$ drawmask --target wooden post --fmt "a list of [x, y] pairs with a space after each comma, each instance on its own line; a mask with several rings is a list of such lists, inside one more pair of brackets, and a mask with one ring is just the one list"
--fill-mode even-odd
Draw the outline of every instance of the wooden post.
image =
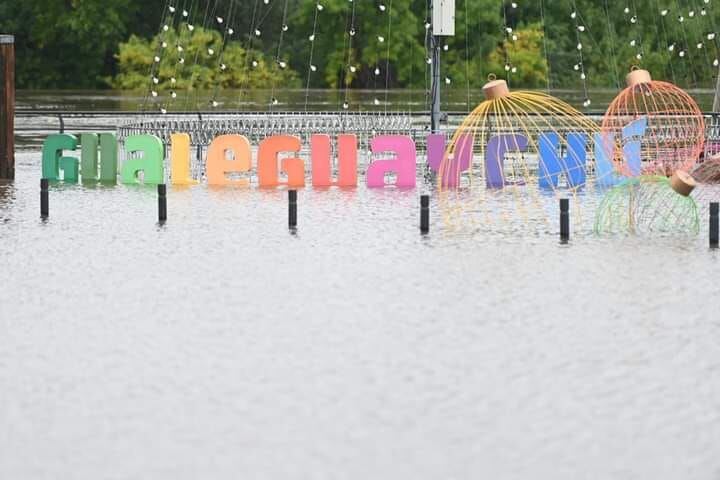
[[0, 34], [0, 179], [14, 179], [15, 168], [14, 149], [14, 123], [15, 101], [15, 63], [14, 36]]

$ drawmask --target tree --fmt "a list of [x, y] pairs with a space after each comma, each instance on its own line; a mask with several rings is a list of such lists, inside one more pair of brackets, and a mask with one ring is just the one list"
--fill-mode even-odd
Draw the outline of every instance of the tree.
[[[117, 60], [119, 73], [111, 82], [115, 89], [146, 89], [154, 84], [154, 90], [210, 90], [216, 88], [240, 89], [251, 88], [265, 88], [273, 82], [284, 87], [298, 85], [297, 76], [292, 70], [277, 67], [263, 55], [259, 53], [248, 55], [238, 41], [225, 41], [218, 31], [194, 27], [191, 32], [187, 24], [183, 22], [178, 29], [170, 28], [148, 41], [132, 35], [128, 42], [120, 44]], [[159, 81], [156, 85], [152, 76]]]

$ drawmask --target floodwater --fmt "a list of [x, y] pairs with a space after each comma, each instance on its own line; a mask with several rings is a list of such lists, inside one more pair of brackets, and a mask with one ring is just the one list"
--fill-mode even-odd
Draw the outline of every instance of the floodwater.
[[53, 186], [48, 222], [39, 220], [39, 152], [19, 153], [16, 181], [0, 188], [0, 479], [234, 479], [239, 478], [386, 479], [717, 479], [720, 475], [720, 297], [719, 292], [720, 252], [707, 249], [706, 228], [698, 237], [597, 237], [574, 216], [572, 242], [560, 245], [554, 220], [547, 227], [537, 220], [501, 230], [449, 228], [433, 194], [430, 236], [418, 233], [418, 196], [432, 188], [421, 180], [416, 189], [300, 190], [298, 230], [292, 234], [287, 227], [287, 192], [246, 188], [173, 188], [168, 193], [169, 221], [157, 226], [155, 190], [142, 187]]
[[[269, 110], [288, 111], [342, 111], [345, 102], [349, 112], [364, 111], [426, 111], [428, 103], [427, 91], [422, 90], [347, 90], [285, 90], [274, 92], [269, 90], [205, 92], [179, 93], [175, 100], [161, 94], [158, 98], [149, 97], [149, 92], [100, 91], [19, 91], [17, 95], [17, 111], [36, 110], [97, 110], [134, 112], [138, 111], [157, 112], [164, 107], [168, 112], [177, 111], [213, 110], [224, 111], [264, 111]], [[618, 92], [612, 89], [599, 89], [589, 92], [592, 103], [588, 109], [584, 109], [585, 93], [578, 90], [552, 90], [551, 94], [569, 103], [584, 112], [603, 112]], [[464, 112], [472, 109], [484, 100], [482, 89], [443, 88], [441, 100], [442, 111]], [[715, 90], [696, 89], [688, 91], [704, 111], [711, 111]], [[217, 107], [210, 107], [213, 100], [217, 102]], [[272, 102], [273, 97], [278, 103]]]

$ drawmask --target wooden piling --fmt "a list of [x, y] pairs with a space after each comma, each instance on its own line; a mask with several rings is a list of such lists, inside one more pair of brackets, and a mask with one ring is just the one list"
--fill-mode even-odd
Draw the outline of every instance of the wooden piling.
[[429, 211], [430, 209], [430, 195], [421, 195], [420, 226], [421, 234], [428, 234], [430, 229]]
[[0, 179], [14, 179], [15, 168], [14, 147], [14, 124], [15, 102], [15, 59], [14, 36], [0, 34]]
[[560, 201], [560, 238], [561, 242], [566, 243], [570, 240], [570, 220], [569, 203], [569, 199], [563, 197]]
[[290, 229], [293, 229], [297, 227], [297, 190], [289, 190], [288, 192], [289, 208], [288, 212], [289, 226]]

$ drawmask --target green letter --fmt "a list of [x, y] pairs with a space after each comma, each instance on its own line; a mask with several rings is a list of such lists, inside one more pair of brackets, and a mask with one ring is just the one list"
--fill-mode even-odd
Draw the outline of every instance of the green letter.
[[77, 136], [66, 134], [54, 134], [47, 137], [44, 143], [42, 153], [42, 177], [51, 181], [55, 181], [59, 180], [60, 159], [64, 150], [76, 150], [78, 142]]
[[142, 158], [129, 158], [123, 163], [121, 174], [121, 182], [128, 184], [133, 184], [138, 183], [138, 172], [143, 171], [145, 184], [159, 184], [164, 182], [164, 146], [161, 140], [156, 136], [144, 134], [146, 135], [133, 135], [128, 137], [125, 142], [125, 149], [128, 156], [136, 152], [143, 152]]
[[84, 133], [80, 135], [81, 155], [81, 161], [80, 172], [82, 177], [82, 181], [84, 182], [97, 180], [98, 170], [98, 135], [93, 133]]
[[117, 180], [117, 157], [118, 149], [116, 136], [112, 133], [102, 133], [100, 136], [100, 182], [107, 183], [116, 184]]

